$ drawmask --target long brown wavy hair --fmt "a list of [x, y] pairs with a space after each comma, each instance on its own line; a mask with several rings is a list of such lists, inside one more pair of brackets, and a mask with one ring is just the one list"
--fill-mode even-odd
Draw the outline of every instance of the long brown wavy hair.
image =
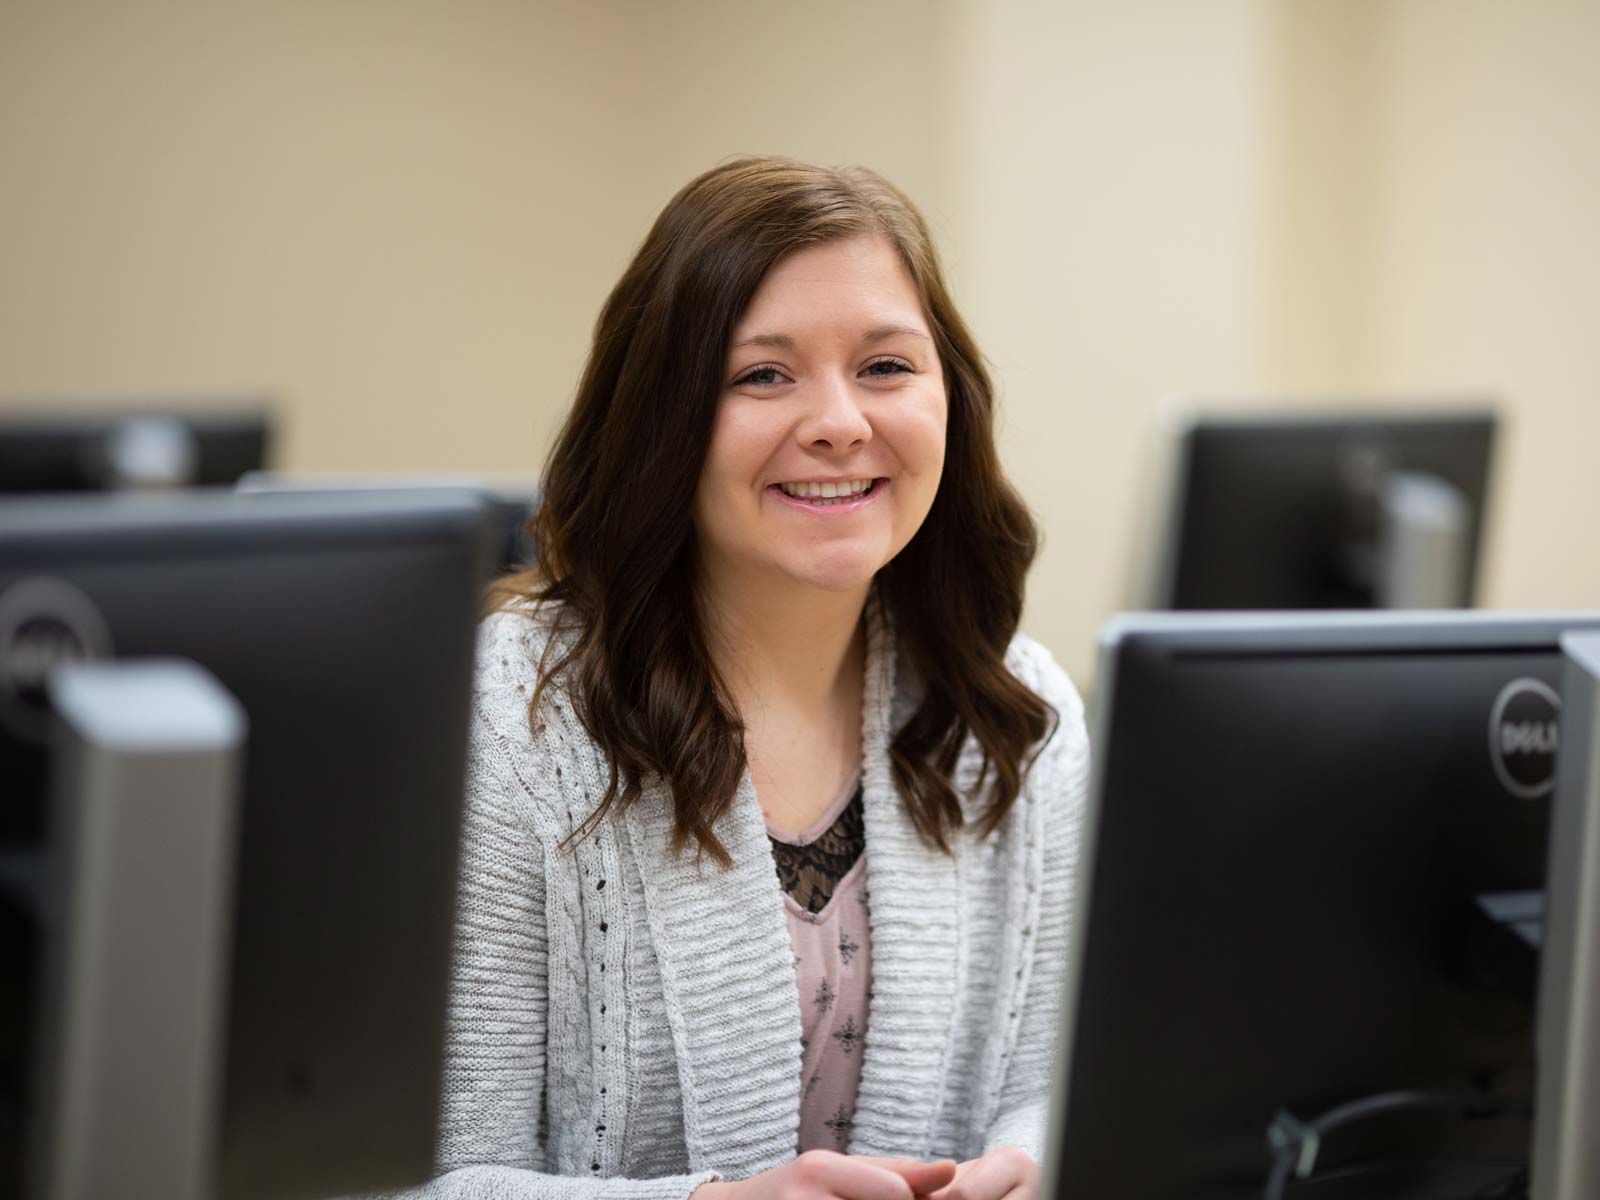
[[905, 196], [878, 175], [863, 168], [829, 169], [763, 156], [724, 163], [688, 183], [661, 213], [598, 316], [591, 352], [572, 408], [545, 467], [530, 569], [501, 579], [490, 589], [491, 606], [553, 612], [563, 651], [544, 655], [528, 717], [533, 723], [546, 686], [561, 672], [576, 713], [611, 765], [606, 792], [574, 837], [590, 833], [610, 810], [637, 802], [643, 779], [655, 774], [671, 788], [676, 850], [693, 846], [726, 867], [731, 861], [712, 826], [732, 806], [745, 764], [742, 723], [711, 661], [695, 596], [696, 535], [690, 508], [712, 433], [732, 330], [762, 278], [778, 259], [796, 249], [864, 234], [882, 235], [896, 248], [921, 297], [944, 373], [949, 408], [943, 476], [925, 523], [875, 580], [901, 647], [927, 685], [918, 709], [893, 738], [890, 754], [898, 792], [922, 838], [945, 853], [965, 819], [952, 779], [959, 751], [969, 734], [983, 751], [978, 790], [990, 781], [988, 802], [977, 818], [980, 836], [996, 829], [1019, 793], [1029, 753], [1052, 730], [1054, 711], [1007, 670], [1003, 658], [1020, 619], [1025, 575], [1038, 547], [1035, 523], [1000, 468], [993, 440], [993, 390], [976, 345], [948, 295], [925, 221]]

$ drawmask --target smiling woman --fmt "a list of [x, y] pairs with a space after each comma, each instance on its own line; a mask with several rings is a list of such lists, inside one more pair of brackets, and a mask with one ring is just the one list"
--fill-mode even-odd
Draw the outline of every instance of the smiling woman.
[[1046, 651], [1016, 630], [1036, 531], [994, 456], [992, 392], [974, 344], [948, 297], [924, 222], [903, 196], [872, 172], [745, 158], [706, 172], [669, 202], [604, 307], [575, 403], [547, 466], [532, 569], [497, 584], [482, 636], [437, 1196], [824, 1200], [1034, 1200], [1087, 752], [1079, 698]]
[[943, 468], [947, 401], [942, 368], [915, 285], [892, 244], [881, 235], [866, 234], [796, 250], [770, 268], [739, 319], [693, 507], [704, 590], [715, 596], [741, 590], [747, 606], [762, 592], [800, 586], [830, 591], [856, 589], [899, 553], [923, 523], [937, 490]]

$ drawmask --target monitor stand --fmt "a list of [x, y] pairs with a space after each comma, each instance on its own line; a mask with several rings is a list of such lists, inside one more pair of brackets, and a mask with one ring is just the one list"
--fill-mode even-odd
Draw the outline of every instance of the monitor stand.
[[1423, 472], [1394, 471], [1384, 478], [1379, 495], [1379, 525], [1373, 586], [1375, 607], [1398, 609], [1441, 609], [1462, 607], [1466, 600], [1466, 572], [1470, 543], [1470, 507], [1464, 494], [1452, 483]]
[[72, 663], [51, 673], [48, 693], [57, 718], [53, 783], [51, 887], [46, 904], [37, 1067], [31, 1106], [34, 1151], [31, 1195], [38, 1200], [79, 1200], [116, 1195], [201, 1200], [212, 1193], [227, 971], [232, 921], [236, 823], [246, 717], [238, 703], [208, 672], [183, 660]]
[[1538, 1093], [1535, 1114], [1532, 1195], [1538, 1200], [1586, 1200], [1600, 1194], [1600, 1140], [1594, 1136], [1600, 1117], [1600, 633], [1568, 633], [1561, 642], [1565, 658], [1547, 891], [1548, 897], [1537, 1028]]

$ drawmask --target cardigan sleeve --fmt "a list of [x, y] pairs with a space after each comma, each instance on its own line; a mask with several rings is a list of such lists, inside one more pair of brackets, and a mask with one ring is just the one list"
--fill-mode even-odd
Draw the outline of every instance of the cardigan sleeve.
[[1002, 1080], [997, 1115], [983, 1135], [984, 1152], [1005, 1144], [1018, 1147], [1043, 1164], [1060, 1010], [1067, 967], [1074, 882], [1079, 859], [1081, 821], [1087, 794], [1089, 749], [1082, 702], [1066, 674], [1043, 647], [1030, 641], [1017, 647], [1019, 678], [1056, 709], [1060, 723], [1033, 766], [1035, 803], [1040, 805], [1041, 864], [1038, 927], [1032, 940], [1032, 961], [1016, 1040]]
[[504, 739], [485, 713], [481, 692], [469, 740], [466, 803], [443, 1068], [443, 1091], [433, 1181], [402, 1195], [410, 1200], [684, 1200], [697, 1185], [720, 1177], [713, 1171], [643, 1180], [583, 1178], [544, 1173], [546, 1158], [541, 1134], [548, 1022], [548, 946], [542, 845], [527, 816], [529, 796]]

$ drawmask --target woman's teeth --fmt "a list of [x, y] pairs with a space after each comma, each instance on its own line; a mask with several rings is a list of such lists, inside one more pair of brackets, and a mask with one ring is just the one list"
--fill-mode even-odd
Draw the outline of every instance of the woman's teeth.
[[873, 481], [869, 478], [835, 483], [802, 482], [798, 483], [782, 483], [778, 485], [783, 492], [793, 497], [824, 505], [842, 503], [859, 498], [870, 490]]

